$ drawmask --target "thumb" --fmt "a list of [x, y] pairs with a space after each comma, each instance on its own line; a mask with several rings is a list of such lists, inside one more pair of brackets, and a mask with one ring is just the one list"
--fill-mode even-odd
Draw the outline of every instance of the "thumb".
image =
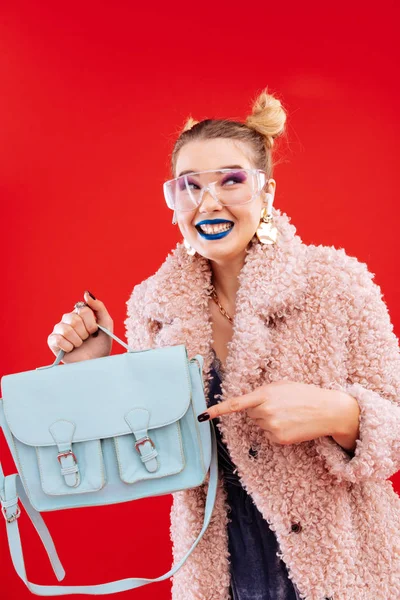
[[84, 299], [90, 308], [94, 311], [98, 324], [102, 325], [108, 328], [110, 327], [110, 323], [112, 320], [110, 315], [105, 306], [103, 302], [92, 295], [89, 291], [85, 290], [84, 295]]

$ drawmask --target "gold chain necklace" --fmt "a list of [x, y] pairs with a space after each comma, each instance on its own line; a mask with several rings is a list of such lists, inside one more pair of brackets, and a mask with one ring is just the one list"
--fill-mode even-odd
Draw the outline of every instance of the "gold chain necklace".
[[221, 313], [228, 319], [230, 323], [233, 323], [233, 320], [227, 312], [222, 306], [218, 298], [215, 288], [213, 284], [210, 285], [212, 285], [211, 296], [218, 306]]

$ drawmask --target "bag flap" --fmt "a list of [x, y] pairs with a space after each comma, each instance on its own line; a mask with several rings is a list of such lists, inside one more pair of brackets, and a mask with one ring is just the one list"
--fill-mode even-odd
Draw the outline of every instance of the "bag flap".
[[191, 384], [187, 352], [184, 344], [122, 354], [32, 370], [3, 376], [1, 382], [5, 418], [14, 436], [23, 443], [36, 446], [51, 445], [55, 443], [48, 427], [60, 419], [75, 423], [74, 442], [111, 437], [132, 432], [124, 416], [135, 408], [144, 408], [150, 412], [148, 430], [168, 425], [178, 420], [187, 412], [191, 399]]

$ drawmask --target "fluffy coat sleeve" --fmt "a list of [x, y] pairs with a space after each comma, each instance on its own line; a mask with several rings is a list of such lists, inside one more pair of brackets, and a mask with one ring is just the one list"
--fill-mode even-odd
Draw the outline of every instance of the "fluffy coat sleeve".
[[357, 399], [360, 408], [359, 429], [359, 437], [353, 458], [330, 437], [318, 438], [316, 445], [318, 452], [323, 456], [330, 471], [339, 481], [346, 480], [353, 483], [359, 483], [366, 480], [385, 480], [400, 470], [400, 358], [399, 345], [380, 286], [373, 282], [374, 274], [368, 271], [367, 265], [351, 257], [347, 283], [337, 299], [348, 318], [347, 357], [347, 382], [337, 387]]
[[135, 352], [155, 347], [155, 342], [154, 337], [157, 330], [157, 323], [145, 316], [144, 311], [144, 295], [146, 290], [147, 280], [145, 280], [135, 286], [129, 298], [126, 303], [127, 307], [127, 317], [124, 322], [126, 333], [127, 343]]

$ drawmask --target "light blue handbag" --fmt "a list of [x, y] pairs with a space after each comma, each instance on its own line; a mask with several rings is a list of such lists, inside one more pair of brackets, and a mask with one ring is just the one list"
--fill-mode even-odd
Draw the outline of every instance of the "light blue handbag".
[[[181, 568], [200, 540], [209, 525], [216, 497], [218, 470], [216, 437], [213, 422], [199, 423], [196, 416], [207, 409], [202, 377], [203, 357], [199, 354], [189, 361], [185, 345], [179, 345], [140, 351], [135, 351], [107, 329], [99, 325], [102, 330], [127, 349], [126, 353], [73, 363], [59, 365], [65, 353], [61, 349], [53, 364], [29, 371], [6, 375], [1, 378], [0, 423], [19, 473], [5, 476], [0, 466], [0, 493], [2, 512], [5, 518], [11, 557], [17, 573], [32, 593], [45, 596], [75, 594], [103, 595], [128, 590], [170, 578]], [[203, 526], [198, 537], [178, 564], [165, 574], [154, 579], [130, 578], [96, 585], [74, 586], [46, 586], [32, 583], [27, 580], [18, 526], [19, 499], [26, 510], [44, 544], [57, 579], [61, 582], [65, 574], [51, 537], [39, 512], [119, 503], [146, 497], [158, 496], [200, 486], [210, 471]]]

